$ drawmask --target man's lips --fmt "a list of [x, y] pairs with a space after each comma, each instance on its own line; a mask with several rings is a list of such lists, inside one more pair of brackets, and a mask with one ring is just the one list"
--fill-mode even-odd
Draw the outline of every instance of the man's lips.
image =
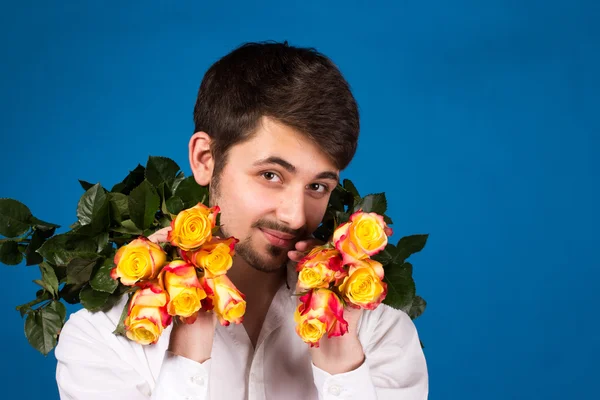
[[296, 238], [296, 236], [286, 233], [279, 231], [269, 229], [259, 228], [269, 242], [273, 245], [279, 247], [290, 247]]

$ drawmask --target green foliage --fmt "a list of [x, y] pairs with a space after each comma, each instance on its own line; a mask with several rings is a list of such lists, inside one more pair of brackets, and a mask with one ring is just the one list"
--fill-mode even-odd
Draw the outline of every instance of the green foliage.
[[35, 299], [16, 308], [25, 319], [25, 334], [30, 344], [46, 356], [55, 346], [59, 333], [65, 321], [66, 310], [63, 302], [71, 304], [80, 303], [90, 311], [106, 309], [117, 303], [124, 293], [129, 293], [131, 289], [122, 285], [109, 274], [114, 267], [113, 259], [117, 248], [142, 235], [147, 234], [168, 225], [175, 214], [200, 202], [208, 204], [208, 189], [198, 185], [192, 177], [186, 178], [176, 163], [168, 158], [150, 156], [146, 166], [139, 165], [109, 191], [100, 184], [78, 180], [84, 191], [78, 203], [76, 213], [77, 219], [66, 232], [54, 234], [59, 226], [34, 217], [27, 206], [14, 199], [0, 199], [0, 234], [6, 238], [0, 238], [0, 264], [17, 265], [25, 261], [27, 265], [39, 265], [41, 278], [33, 281], [40, 287]]

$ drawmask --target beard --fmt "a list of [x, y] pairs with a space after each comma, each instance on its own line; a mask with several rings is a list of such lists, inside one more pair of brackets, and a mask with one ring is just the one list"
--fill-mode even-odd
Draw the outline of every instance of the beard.
[[[251, 231], [246, 238], [240, 240], [235, 246], [235, 255], [243, 260], [252, 268], [262, 272], [271, 273], [279, 271], [286, 266], [289, 259], [286, 252], [295, 248], [295, 241], [289, 249], [268, 244], [264, 247], [256, 242], [253, 237], [252, 233], [262, 228], [267, 228], [291, 234], [300, 239], [305, 232], [305, 229], [295, 230], [276, 222], [264, 219], [261, 219], [252, 224]], [[220, 173], [213, 177], [209, 190], [210, 205], [212, 206], [218, 203], [220, 196], [219, 186], [220, 180]], [[220, 229], [221, 236], [225, 238], [235, 236], [228, 232], [226, 226], [222, 225]]]
[[[235, 255], [242, 259], [252, 268], [262, 272], [271, 273], [279, 271], [286, 266], [288, 260], [287, 252], [294, 248], [284, 248], [268, 244], [264, 247], [256, 243], [253, 239], [253, 235], [249, 234], [248, 236], [235, 245]], [[273, 223], [266, 223], [262, 220], [252, 225], [253, 230], [265, 225], [273, 227]], [[225, 226], [221, 226], [221, 231], [225, 238], [232, 236], [227, 231]]]

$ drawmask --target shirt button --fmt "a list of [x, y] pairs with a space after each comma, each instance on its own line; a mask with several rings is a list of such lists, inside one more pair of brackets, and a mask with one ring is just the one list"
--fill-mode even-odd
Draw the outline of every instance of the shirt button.
[[334, 396], [339, 396], [341, 392], [341, 387], [338, 385], [331, 385], [328, 390], [330, 394], [331, 394]]
[[190, 378], [191, 382], [197, 385], [202, 386], [203, 386], [205, 382], [204, 377], [200, 376], [201, 375], [197, 375]]

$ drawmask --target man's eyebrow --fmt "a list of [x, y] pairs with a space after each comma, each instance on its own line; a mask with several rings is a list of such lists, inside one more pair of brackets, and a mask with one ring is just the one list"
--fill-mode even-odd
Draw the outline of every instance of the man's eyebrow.
[[[276, 164], [281, 166], [289, 172], [294, 174], [297, 170], [296, 167], [287, 161], [277, 156], [271, 156], [257, 161], [252, 165], [257, 166], [261, 166], [271, 164]], [[318, 174], [314, 179], [329, 179], [334, 181], [339, 182], [339, 176], [337, 172], [331, 171], [325, 171]]]
[[320, 172], [316, 177], [316, 179], [329, 179], [339, 182], [339, 176], [336, 172], [330, 171]]
[[267, 164], [277, 164], [281, 166], [289, 172], [291, 173], [295, 173], [296, 171], [296, 167], [287, 161], [279, 157], [275, 156], [271, 156], [257, 161], [252, 165], [257, 166], [259, 166]]

